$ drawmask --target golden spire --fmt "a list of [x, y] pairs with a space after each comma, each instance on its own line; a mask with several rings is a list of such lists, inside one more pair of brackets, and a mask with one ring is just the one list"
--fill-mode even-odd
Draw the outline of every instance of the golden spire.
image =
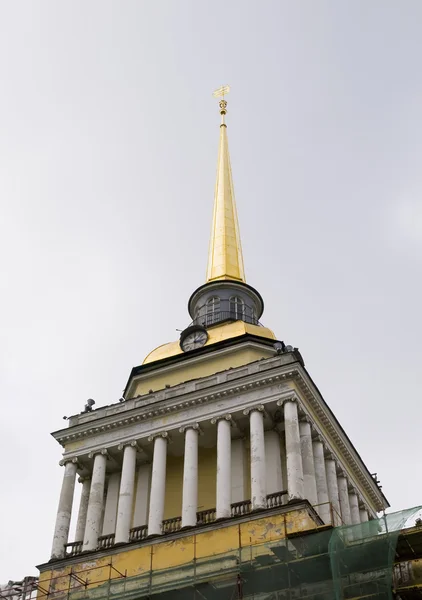
[[206, 283], [216, 280], [232, 280], [245, 282], [243, 259], [236, 207], [228, 146], [227, 129], [225, 122], [227, 103], [223, 96], [230, 91], [229, 86], [224, 86], [213, 93], [214, 97], [222, 97], [219, 103], [221, 118], [219, 147], [215, 196], [212, 228], [210, 242]]

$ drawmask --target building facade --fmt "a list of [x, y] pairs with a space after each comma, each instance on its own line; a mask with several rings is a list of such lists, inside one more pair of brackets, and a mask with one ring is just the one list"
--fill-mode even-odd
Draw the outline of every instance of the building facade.
[[[191, 323], [181, 334], [180, 339], [153, 350], [139, 367], [133, 367], [121, 402], [70, 417], [67, 427], [52, 434], [63, 448], [63, 480], [50, 556], [40, 566], [39, 597], [143, 598], [158, 595], [179, 596], [212, 598], [253, 597], [247, 590], [248, 582], [255, 581], [254, 597], [284, 598], [281, 567], [293, 553], [290, 540], [347, 527], [361, 531], [380, 530], [378, 514], [390, 505], [310, 376], [298, 349], [286, 345], [260, 323], [264, 307], [260, 293], [246, 283], [228, 147], [226, 118], [227, 102], [220, 100], [221, 126], [213, 219], [206, 282], [192, 293], [188, 305]], [[270, 574], [259, 570], [277, 565], [278, 578], [266, 596], [262, 589]], [[74, 540], [69, 539], [70, 521], [75, 510], [78, 516]], [[79, 507], [72, 504], [76, 484], [82, 486]], [[254, 575], [245, 576], [245, 565], [253, 565]], [[289, 574], [289, 590], [296, 585]]]

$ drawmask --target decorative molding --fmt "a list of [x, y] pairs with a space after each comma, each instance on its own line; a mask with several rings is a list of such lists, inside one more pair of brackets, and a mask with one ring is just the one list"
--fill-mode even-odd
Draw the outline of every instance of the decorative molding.
[[304, 422], [309, 423], [312, 427], [313, 423], [313, 422], [311, 418], [305, 413], [301, 413], [299, 417], [299, 422]]
[[263, 413], [264, 418], [266, 416], [267, 416], [263, 403], [258, 405], [254, 406], [243, 410], [243, 414], [248, 417], [251, 413], [255, 411]]
[[161, 431], [163, 432], [156, 433], [149, 436], [148, 437], [148, 441], [151, 442], [160, 437], [164, 439], [169, 442], [170, 441], [170, 437], [168, 432], [166, 431]]
[[74, 464], [77, 464], [78, 462], [78, 458], [76, 457], [67, 457], [60, 460], [59, 464], [60, 466], [64, 466], [68, 463], [70, 462]]
[[105, 458], [109, 458], [108, 450], [106, 448], [102, 448], [102, 449], [95, 450], [91, 452], [88, 454], [88, 458], [92, 459], [93, 458], [97, 455], [99, 454], [104, 455], [107, 457]]
[[200, 426], [199, 423], [190, 423], [192, 424], [188, 424], [179, 428], [179, 432], [183, 434], [184, 433], [189, 429], [192, 429], [198, 432], [198, 434], [202, 435], [203, 433], [203, 431]]
[[125, 442], [119, 444], [118, 446], [118, 450], [120, 451], [124, 450], [125, 447], [129, 446], [133, 447], [137, 449], [138, 447], [137, 441], [136, 440], [133, 440]]
[[[281, 399], [277, 401], [277, 406], [284, 407], [284, 406], [287, 402], [291, 402], [296, 404], [298, 406], [298, 410], [300, 406], [301, 408], [301, 404], [296, 394], [292, 395], [289, 395], [289, 396], [285, 398], [281, 398]], [[306, 415], [305, 411], [302, 410], [302, 415]]]
[[212, 418], [211, 420], [211, 424], [214, 425], [218, 423], [218, 421], [223, 420], [229, 421], [232, 424], [234, 424], [234, 421], [232, 416], [230, 413], [226, 413], [226, 414]]

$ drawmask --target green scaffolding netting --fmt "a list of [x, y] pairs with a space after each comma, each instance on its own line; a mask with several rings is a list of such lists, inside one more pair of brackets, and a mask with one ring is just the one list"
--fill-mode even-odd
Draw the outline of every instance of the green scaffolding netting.
[[292, 535], [287, 538], [239, 548], [229, 552], [191, 561], [181, 566], [158, 570], [154, 569], [153, 559], [150, 571], [138, 576], [112, 579], [97, 587], [82, 589], [77, 587], [68, 591], [67, 600], [108, 600], [113, 597], [122, 600], [138, 600], [149, 598], [153, 600], [230, 600], [237, 598], [248, 598], [258, 600], [337, 600], [357, 598], [366, 598], [374, 600], [389, 600], [393, 597], [392, 578], [397, 542], [400, 532], [421, 508], [417, 507], [387, 515], [363, 524]]

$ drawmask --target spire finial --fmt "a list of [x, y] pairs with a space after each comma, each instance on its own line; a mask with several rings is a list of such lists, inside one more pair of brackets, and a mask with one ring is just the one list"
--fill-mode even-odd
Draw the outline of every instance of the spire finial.
[[245, 278], [241, 245], [230, 162], [227, 134], [227, 127], [225, 123], [225, 117], [227, 110], [227, 103], [224, 97], [231, 90], [227, 84], [214, 91], [213, 96], [221, 99], [219, 103], [221, 119], [219, 148], [213, 220], [210, 243], [207, 274], [207, 282], [218, 280], [231, 280], [245, 282]]
[[228, 85], [224, 85], [219, 88], [213, 92], [213, 96], [217, 98], [222, 98], [219, 103], [221, 119], [221, 124], [225, 126], [225, 116], [227, 112], [227, 102], [224, 98], [226, 94], [230, 92], [230, 86]]

